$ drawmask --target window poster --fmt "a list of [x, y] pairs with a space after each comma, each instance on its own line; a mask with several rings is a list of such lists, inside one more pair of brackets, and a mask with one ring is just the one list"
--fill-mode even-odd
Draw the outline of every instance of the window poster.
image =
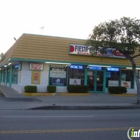
[[70, 85], [81, 85], [81, 79], [76, 79], [70, 78]]
[[40, 71], [32, 71], [31, 84], [40, 84]]
[[109, 80], [108, 82], [108, 86], [119, 86], [119, 81], [115, 80]]
[[50, 70], [50, 77], [53, 78], [66, 78], [66, 65], [51, 65]]
[[64, 84], [64, 78], [52, 78], [52, 85], [56, 85], [63, 86]]
[[121, 81], [121, 86], [123, 86], [127, 88], [131, 88], [131, 82], [129, 81]]

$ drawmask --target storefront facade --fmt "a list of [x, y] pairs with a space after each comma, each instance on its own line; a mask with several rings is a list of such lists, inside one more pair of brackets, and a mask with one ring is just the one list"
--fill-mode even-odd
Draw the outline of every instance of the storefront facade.
[[[24, 85], [37, 85], [38, 92], [46, 92], [47, 88], [47, 85], [55, 85], [57, 88], [57, 92], [67, 92], [67, 85], [87, 85], [90, 93], [104, 93], [108, 92], [107, 89], [108, 86], [126, 86], [128, 93], [136, 93], [136, 89], [135, 80], [131, 67], [130, 62], [124, 58], [124, 56], [115, 50], [112, 51], [115, 53], [111, 53], [110, 49], [107, 51], [106, 56], [101, 57], [101, 53], [94, 57], [90, 55], [90, 50], [85, 46], [86, 40], [57, 37], [44, 36], [40, 35], [23, 34], [15, 43], [5, 54], [1, 54], [0, 71], [0, 84], [11, 87], [20, 92], [21, 94], [24, 90]], [[139, 70], [140, 66], [140, 63], [136, 57], [137, 70]]]

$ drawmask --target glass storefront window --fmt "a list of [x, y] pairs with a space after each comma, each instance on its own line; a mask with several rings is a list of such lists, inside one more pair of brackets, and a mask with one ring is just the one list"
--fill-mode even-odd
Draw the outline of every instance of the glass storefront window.
[[140, 70], [138, 70], [138, 76], [140, 80]]
[[7, 83], [9, 83], [9, 79], [10, 71], [8, 68], [7, 73]]
[[5, 80], [6, 76], [6, 70], [4, 70], [3, 73], [3, 82], [7, 81]]
[[67, 66], [65, 65], [55, 64], [51, 64], [50, 67], [50, 72], [49, 85], [62, 86], [66, 86], [66, 74]]
[[121, 70], [117, 72], [115, 71], [106, 71], [106, 87], [111, 86], [125, 86], [127, 88], [134, 88], [134, 78], [133, 71], [131, 70]]
[[121, 86], [125, 86], [127, 88], [134, 88], [134, 75], [132, 70], [121, 70]]
[[[84, 67], [83, 69], [79, 69], [69, 68], [69, 85], [75, 85], [73, 84], [78, 85], [84, 85]], [[73, 80], [77, 79], [76, 80], [76, 81]], [[75, 82], [77, 83], [74, 83]]]
[[120, 71], [115, 72], [117, 71], [106, 71], [106, 87], [111, 86], [119, 86], [119, 85]]
[[18, 82], [18, 69], [17, 68], [13, 68], [12, 73], [12, 82], [13, 84], [17, 84]]

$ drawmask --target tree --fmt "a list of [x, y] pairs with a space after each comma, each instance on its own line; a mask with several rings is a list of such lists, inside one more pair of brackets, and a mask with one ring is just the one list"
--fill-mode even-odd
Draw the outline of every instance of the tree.
[[90, 46], [90, 51], [92, 55], [97, 55], [97, 53], [104, 54], [106, 53], [107, 48], [113, 48], [117, 50], [122, 54], [126, 57], [125, 58], [129, 60], [132, 66], [133, 73], [136, 80], [137, 90], [137, 103], [140, 104], [140, 86], [139, 77], [138, 73], [136, 69], [136, 64], [134, 60], [136, 57], [140, 56], [140, 20], [138, 19], [126, 17], [122, 17], [122, 18], [114, 20], [109, 20], [111, 21], [101, 23], [97, 26], [95, 26], [91, 35], [90, 36], [89, 40], [87, 41], [87, 45]]

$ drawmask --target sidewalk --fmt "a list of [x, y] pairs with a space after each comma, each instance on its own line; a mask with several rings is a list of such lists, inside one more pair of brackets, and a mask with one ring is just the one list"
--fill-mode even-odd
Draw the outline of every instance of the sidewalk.
[[57, 94], [53, 96], [33, 96], [35, 97], [24, 96], [18, 93], [18, 92], [11, 88], [0, 85], [0, 92], [6, 95], [6, 99], [5, 97], [0, 97], [0, 110], [19, 109], [19, 110], [30, 109], [34, 110], [35, 109], [49, 110], [50, 109], [56, 110], [57, 109], [62, 110], [60, 109], [67, 110], [82, 110], [101, 109], [135, 109], [140, 108], [140, 105], [135, 104], [137, 99], [137, 97], [135, 96], [131, 96], [133, 97], [127, 96], [125, 97], [112, 95], [105, 93], [87, 94], [87, 96], [61, 96], [58, 94]]

